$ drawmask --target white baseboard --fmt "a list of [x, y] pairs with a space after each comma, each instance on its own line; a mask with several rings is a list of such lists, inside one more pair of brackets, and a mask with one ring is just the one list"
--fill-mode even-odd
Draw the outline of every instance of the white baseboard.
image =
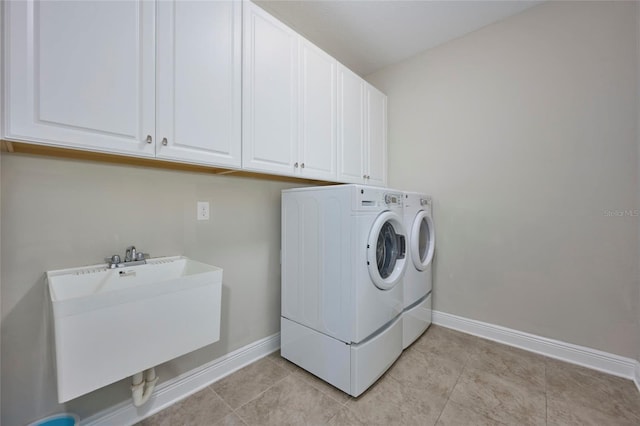
[[262, 339], [245, 346], [200, 367], [158, 385], [149, 402], [142, 407], [136, 408], [130, 400], [106, 409], [86, 419], [81, 420], [81, 425], [92, 426], [132, 425], [193, 394], [211, 384], [251, 363], [272, 353], [280, 348], [280, 332]]
[[640, 391], [640, 364], [636, 360], [597, 350], [535, 335], [442, 312], [433, 311], [433, 323], [480, 337], [543, 355], [617, 376], [634, 380]]

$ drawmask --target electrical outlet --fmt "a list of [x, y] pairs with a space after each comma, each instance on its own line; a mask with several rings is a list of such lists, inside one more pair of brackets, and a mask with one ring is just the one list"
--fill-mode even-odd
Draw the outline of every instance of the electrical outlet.
[[198, 201], [197, 204], [197, 220], [209, 220], [210, 216], [210, 206], [209, 202], [205, 201]]

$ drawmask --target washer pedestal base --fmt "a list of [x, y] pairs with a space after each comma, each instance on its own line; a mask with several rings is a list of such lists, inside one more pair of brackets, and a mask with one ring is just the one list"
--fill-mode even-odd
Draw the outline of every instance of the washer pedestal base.
[[400, 355], [402, 351], [402, 318], [399, 316], [384, 328], [358, 344], [348, 344], [311, 329], [281, 316], [281, 356], [294, 363], [341, 390], [353, 396], [359, 396], [377, 380], [393, 363]]
[[402, 313], [403, 331], [403, 349], [405, 349], [409, 346], [422, 335], [432, 322], [432, 309], [431, 292], [421, 302], [406, 310]]

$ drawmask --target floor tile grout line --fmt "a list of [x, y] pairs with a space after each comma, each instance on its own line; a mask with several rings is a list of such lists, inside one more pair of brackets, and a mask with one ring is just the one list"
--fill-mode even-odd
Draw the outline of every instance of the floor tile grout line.
[[[346, 405], [346, 401], [345, 404], [340, 408], [346, 410], [352, 413], [357, 419], [357, 416], [353, 410]], [[347, 399], [347, 402], [351, 400], [350, 398], [348, 401]]]
[[269, 359], [268, 360], [268, 355], [252, 362], [238, 371], [240, 371], [245, 368], [263, 359], [267, 359], [268, 362], [281, 369], [287, 373], [282, 378], [266, 388], [266, 389], [258, 394], [253, 398], [235, 409], [214, 389], [214, 385], [219, 381], [217, 381], [206, 386], [209, 390], [215, 394], [232, 412], [228, 414], [235, 414], [240, 420], [243, 424], [248, 425], [244, 418], [238, 413], [238, 410], [250, 402], [254, 400], [281, 381], [293, 373], [293, 372], [279, 365], [275, 362]]
[[[342, 402], [335, 398], [327, 392], [326, 392], [318, 386], [317, 386], [309, 380], [305, 380], [302, 376], [301, 379], [325, 396], [329, 397], [330, 399], [339, 404], [339, 407], [335, 414], [327, 421], [330, 421], [333, 417], [337, 416], [341, 409], [346, 408], [346, 404], [351, 398], [351, 396], [347, 394], [349, 397], [343, 402]], [[321, 381], [322, 379], [303, 369], [302, 370], [308, 374], [313, 375], [313, 377], [318, 377]], [[339, 388], [334, 388], [342, 392]], [[324, 382], [331, 386], [328, 382]], [[301, 376], [303, 374], [298, 374]]]
[[[334, 417], [338, 415], [338, 414], [344, 407], [338, 403], [338, 402], [334, 400], [338, 405], [335, 412], [332, 416], [327, 419], [327, 423]], [[328, 396], [328, 395], [323, 394], [323, 395]]]
[[242, 421], [246, 424], [247, 423], [243, 421], [245, 420], [241, 418], [231, 406], [224, 398], [213, 389], [212, 385], [208, 385], [209, 389], [211, 389], [212, 392], [221, 399], [226, 406], [230, 409], [232, 413], [236, 414], [241, 420]]
[[462, 375], [467, 367], [467, 365], [469, 361], [469, 356], [468, 356], [465, 361], [461, 370], [456, 379], [456, 381], [447, 395], [447, 398], [434, 424], [436, 426], [441, 417], [445, 409], [448, 404], [455, 389], [459, 382]]
[[235, 414], [235, 415], [242, 423], [243, 424], [247, 426], [248, 426], [248, 424], [239, 414], [234, 411], [233, 414]]
[[[229, 406], [234, 414], [246, 425], [248, 425], [247, 421], [246, 421], [238, 411], [245, 406], [250, 403], [254, 401], [284, 380], [289, 377], [293, 377], [296, 375], [296, 371], [291, 371], [282, 367], [277, 366], [285, 370], [288, 374], [277, 381], [258, 394], [253, 398], [235, 409], [231, 408], [231, 407], [227, 402], [223, 400], [227, 406]], [[315, 390], [319, 392], [323, 395], [328, 397], [339, 406], [334, 414], [329, 420], [336, 416], [344, 406], [345, 403], [341, 403], [335, 399], [312, 384], [300, 377], [301, 380]], [[277, 365], [278, 364], [270, 360], [273, 364]]]
[[548, 425], [549, 421], [548, 416], [548, 401], [547, 380], [547, 360], [545, 356], [544, 363], [544, 382], [545, 402], [545, 425]]
[[[350, 408], [343, 404], [344, 405], [340, 406], [336, 413], [330, 418], [327, 420], [327, 424], [331, 423], [331, 419], [332, 420], [339, 415], [342, 410], [346, 410], [352, 413], [357, 419], [357, 416]], [[348, 401], [351, 399], [347, 400]]]
[[[290, 370], [287, 368], [281, 366], [273, 360], [268, 358], [271, 354], [264, 358], [269, 359], [270, 362], [287, 371], [288, 373], [287, 377], [290, 376], [294, 376], [299, 375], [302, 380], [306, 383], [310, 385], [310, 386], [337, 403], [343, 408], [350, 399], [349, 397], [345, 402], [341, 402], [330, 394], [314, 384], [310, 380], [306, 380], [297, 370]], [[298, 366], [297, 367], [302, 370], [308, 374], [313, 374]]]
[[[640, 419], [639, 415], [632, 411], [621, 414], [620, 407], [616, 407], [616, 414], [615, 415], [604, 407], [590, 405], [584, 401], [578, 401], [567, 395], [567, 389], [557, 389], [557, 382], [555, 391], [548, 391], [550, 398], [554, 400], [555, 404], [562, 406], [573, 404], [578, 407], [584, 408], [588, 408], [604, 416], [620, 416], [627, 417], [627, 414], [631, 414], [635, 422], [632, 424], [640, 424], [637, 420]], [[612, 376], [606, 373], [595, 371], [590, 371], [585, 367], [567, 363], [561, 360], [557, 360], [552, 358], [547, 358], [549, 364], [564, 365], [570, 369], [576, 369], [574, 374], [577, 374], [581, 380], [587, 378], [595, 379], [600, 382], [599, 384], [606, 386], [612, 386], [606, 384], [607, 379], [620, 380], [626, 380], [615, 376]], [[615, 399], [615, 397], [607, 393], [607, 395], [601, 395], [594, 401], [599, 401]], [[564, 369], [562, 369], [560, 373], [556, 372], [556, 375], [561, 374]], [[623, 406], [626, 406], [626, 403], [622, 402]], [[635, 386], [632, 385], [634, 390], [635, 392]]]
[[[322, 393], [324, 395], [329, 397], [336, 402], [344, 406], [348, 402], [350, 398], [348, 398], [344, 403], [335, 398], [328, 392], [326, 392], [318, 386], [317, 386], [309, 380], [305, 379], [299, 371], [295, 370], [290, 370], [286, 368], [279, 366], [274, 360], [269, 360], [274, 364], [288, 371], [291, 376], [299, 375], [306, 383], [310, 385], [315, 389]], [[313, 375], [313, 377], [316, 377], [321, 380], [319, 377], [314, 375], [301, 367], [295, 366], [299, 369], [303, 371], [308, 374]], [[334, 388], [336, 389], [342, 392], [339, 388]], [[291, 363], [294, 365], [296, 364]]]
[[[457, 378], [456, 382], [448, 394], [447, 400], [444, 405], [436, 422], [436, 425], [440, 418], [444, 410], [449, 402], [451, 401], [451, 397], [463, 374], [467, 371], [472, 371], [476, 369], [470, 367], [471, 357], [472, 359], [471, 351], [477, 349], [477, 344], [474, 344], [466, 358], [460, 373]], [[474, 408], [469, 408], [475, 413], [492, 421], [502, 424], [502, 423], [495, 419], [473, 409]], [[546, 413], [546, 360], [544, 364], [545, 384], [545, 425], [547, 424]], [[507, 380], [498, 376], [495, 376], [501, 380], [505, 380], [508, 382], [512, 382], [509, 380]], [[480, 341], [484, 341], [485, 339], [480, 338], [479, 337]]]
[[327, 420], [327, 424], [330, 424], [333, 419], [338, 415], [342, 407], [328, 419]]
[[275, 386], [290, 376], [286, 375], [269, 386], [261, 392], [259, 393], [254, 397], [245, 403], [241, 405], [234, 410], [238, 416], [242, 418], [238, 412], [237, 414], [237, 411], [245, 406], [251, 402], [252, 402], [257, 399], [270, 389]]
[[[291, 376], [299, 375], [301, 380], [302, 380], [323, 395], [329, 397], [333, 401], [339, 404], [341, 408], [345, 406], [347, 402], [352, 398], [350, 396], [345, 402], [341, 402], [337, 399], [333, 397], [330, 393], [326, 392], [318, 386], [317, 386], [309, 380], [304, 378], [301, 373], [294, 371]], [[313, 375], [312, 373], [305, 371], [307, 370], [302, 369], [305, 373]], [[315, 374], [314, 377], [318, 377]], [[338, 388], [334, 388], [338, 390]]]
[[346, 408], [348, 408], [347, 405], [350, 401], [354, 399], [354, 398], [350, 396], [349, 398], [345, 400], [345, 401], [342, 405]]
[[[254, 397], [248, 401], [234, 409], [227, 401], [218, 394], [232, 411], [235, 414], [240, 418], [242, 422], [246, 425], [248, 424], [238, 411], [239, 410], [246, 405], [255, 400], [270, 389], [285, 379], [293, 374], [293, 372], [279, 365], [272, 360], [268, 358], [270, 354], [253, 362], [249, 366], [263, 359], [267, 360], [268, 362], [281, 369], [287, 373], [280, 379], [275, 382], [259, 393]], [[214, 392], [216, 391], [211, 387]], [[242, 368], [246, 368], [246, 366]]]
[[[270, 357], [273, 353], [261, 358], [267, 360], [268, 362], [272, 364], [278, 368], [282, 369], [287, 372], [287, 376], [292, 374], [296, 372], [285, 367], [280, 365], [276, 362], [274, 360], [270, 359]], [[253, 361], [256, 362], [258, 361]]]
[[[231, 411], [221, 418], [218, 420], [222, 420], [228, 416], [232, 414], [235, 414], [240, 420], [243, 424], [248, 426], [246, 422], [237, 414], [224, 398], [214, 390], [211, 383], [204, 388], [202, 389], [209, 389], [213, 394], [219, 398], [222, 402], [222, 403]], [[181, 401], [185, 401], [190, 398], [196, 394], [193, 394]], [[187, 412], [181, 407], [180, 407], [183, 412]]]

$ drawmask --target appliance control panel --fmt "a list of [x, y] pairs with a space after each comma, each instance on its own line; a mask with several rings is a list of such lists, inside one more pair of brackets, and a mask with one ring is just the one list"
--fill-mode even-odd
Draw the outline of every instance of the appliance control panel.
[[385, 194], [384, 200], [387, 205], [393, 205], [402, 206], [402, 194], [394, 193], [389, 193]]
[[379, 188], [358, 188], [357, 195], [354, 200], [356, 203], [353, 207], [357, 209], [364, 208], [366, 210], [384, 208], [390, 208], [394, 209], [403, 207], [403, 194], [400, 192], [394, 192], [383, 190]]

